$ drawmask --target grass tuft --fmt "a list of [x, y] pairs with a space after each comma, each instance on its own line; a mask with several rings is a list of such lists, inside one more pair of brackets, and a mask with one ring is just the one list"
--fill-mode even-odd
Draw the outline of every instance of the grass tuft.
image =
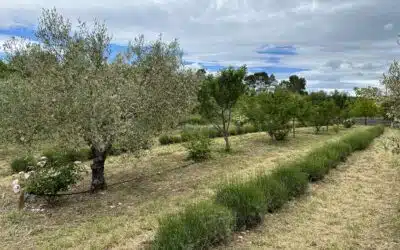
[[169, 215], [160, 220], [160, 226], [156, 235], [152, 248], [154, 250], [170, 250], [174, 249], [178, 250], [195, 249], [207, 249], [215, 245], [228, 242], [232, 235], [235, 220], [233, 215], [229, 209], [212, 203], [208, 201], [204, 201], [194, 205], [189, 206], [182, 212], [173, 216]]

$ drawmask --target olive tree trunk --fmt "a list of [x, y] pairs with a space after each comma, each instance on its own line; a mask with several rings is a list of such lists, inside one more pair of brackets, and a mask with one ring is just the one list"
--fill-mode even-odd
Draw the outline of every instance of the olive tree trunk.
[[106, 150], [102, 151], [98, 150], [93, 147], [92, 146], [93, 159], [92, 166], [91, 164], [92, 173], [92, 177], [91, 188], [92, 192], [94, 191], [101, 190], [106, 188], [106, 184], [104, 174], [104, 165], [106, 158]]

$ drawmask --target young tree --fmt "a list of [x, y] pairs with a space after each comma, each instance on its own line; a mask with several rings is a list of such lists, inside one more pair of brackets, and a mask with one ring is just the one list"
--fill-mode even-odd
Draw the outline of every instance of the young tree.
[[340, 92], [337, 90], [335, 90], [330, 97], [332, 98], [335, 103], [337, 111], [337, 113], [336, 115], [340, 124], [341, 120], [348, 118], [349, 105], [350, 101], [349, 103], [350, 98], [346, 92]]
[[303, 122], [308, 119], [309, 114], [310, 110], [310, 103], [306, 101], [306, 99], [302, 96], [298, 94], [292, 94], [287, 104], [289, 108], [292, 121], [292, 129], [293, 137], [295, 137], [296, 131], [296, 120], [299, 121]]
[[364, 124], [367, 125], [367, 121], [368, 117], [373, 117], [379, 113], [379, 108], [375, 100], [362, 97], [358, 97], [357, 99], [351, 108], [350, 114], [353, 116], [358, 117], [364, 117]]
[[244, 78], [246, 74], [247, 70], [246, 66], [243, 66], [238, 69], [234, 69], [233, 67], [229, 67], [220, 71], [217, 77], [209, 75], [202, 85], [198, 95], [199, 106], [200, 114], [215, 126], [215, 128], [223, 134], [225, 142], [225, 147], [226, 151], [230, 151], [229, 134], [229, 127], [231, 123], [232, 114], [232, 110], [240, 97], [245, 94], [246, 86], [244, 83]]
[[10, 63], [19, 74], [14, 74], [12, 78], [0, 82], [0, 111], [1, 117], [0, 132], [2, 141], [23, 143], [32, 148], [36, 142], [43, 140], [52, 140], [69, 147], [85, 143], [90, 146], [93, 154], [91, 190], [105, 189], [104, 164], [109, 150], [116, 143], [136, 153], [156, 135], [175, 122], [190, 109], [195, 100], [198, 84], [195, 72], [184, 70], [179, 45], [176, 41], [166, 44], [160, 39], [148, 44], [142, 36], [129, 44], [126, 52], [117, 56], [113, 61], [110, 57], [110, 37], [104, 24], [96, 22], [92, 28], [81, 21], [75, 32], [69, 21], [52, 9], [44, 11], [40, 19], [36, 36], [39, 43], [26, 46], [15, 46], [15, 41], [8, 42], [8, 59]]
[[323, 91], [313, 92], [308, 95], [307, 98], [311, 105], [310, 112], [308, 116], [308, 120], [315, 128], [317, 133], [319, 133], [322, 126], [326, 126], [328, 130], [329, 125], [336, 116], [337, 114], [337, 108], [334, 101], [329, 97], [327, 93]]
[[292, 117], [294, 105], [290, 93], [284, 89], [278, 89], [274, 92], [266, 93], [262, 93], [256, 96], [251, 97], [247, 97], [245, 104], [242, 108], [242, 112], [248, 117], [250, 122], [270, 135], [272, 139], [280, 140], [286, 137], [290, 129], [289, 123]]

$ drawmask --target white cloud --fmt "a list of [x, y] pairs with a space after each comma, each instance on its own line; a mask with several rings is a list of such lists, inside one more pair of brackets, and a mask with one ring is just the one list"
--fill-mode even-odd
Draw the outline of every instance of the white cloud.
[[384, 30], [385, 30], [389, 31], [393, 29], [394, 25], [391, 23], [386, 23], [388, 24], [384, 25]]
[[[266, 59], [267, 55], [256, 54], [256, 49], [268, 44], [281, 45], [295, 45], [298, 55], [280, 56], [281, 60], [278, 66], [311, 69], [298, 74], [307, 78], [310, 87], [351, 89], [355, 86], [377, 83], [392, 60], [400, 57], [400, 46], [396, 44], [396, 35], [400, 32], [395, 24], [400, 23], [400, 11], [397, 0], [243, 0], [137, 0], [133, 1], [117, 0], [57, 0], [14, 0], [0, 2], [0, 28], [16, 25], [30, 26], [35, 24], [42, 8], [50, 8], [55, 5], [60, 12], [74, 20], [79, 17], [84, 20], [91, 20], [95, 17], [106, 21], [115, 42], [123, 44], [140, 34], [144, 34], [147, 39], [154, 39], [161, 31], [165, 39], [170, 40], [177, 37], [186, 53], [185, 60], [195, 62], [191, 67], [198, 67], [202, 63], [216, 64], [224, 66], [231, 64], [237, 66], [245, 63], [250, 67], [264, 67], [277, 65]], [[289, 74], [279, 73], [275, 74], [283, 79]]]

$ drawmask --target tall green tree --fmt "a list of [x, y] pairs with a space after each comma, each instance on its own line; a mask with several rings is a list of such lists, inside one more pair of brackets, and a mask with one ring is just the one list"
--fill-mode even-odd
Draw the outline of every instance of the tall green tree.
[[248, 87], [249, 91], [252, 93], [257, 93], [262, 92], [268, 89], [276, 80], [275, 76], [273, 74], [269, 75], [265, 72], [256, 72], [245, 77], [245, 82]]
[[58, 142], [66, 147], [79, 147], [86, 143], [91, 149], [94, 156], [91, 166], [92, 174], [91, 189], [95, 191], [106, 187], [104, 171], [105, 160], [113, 144], [118, 144], [133, 152], [137, 152], [163, 130], [175, 123], [192, 108], [199, 85], [195, 72], [183, 69], [182, 52], [177, 41], [165, 43], [161, 38], [148, 44], [141, 36], [128, 45], [128, 49], [110, 62], [110, 45], [111, 39], [104, 24], [96, 22], [91, 29], [82, 21], [74, 30], [70, 21], [53, 9], [43, 11], [35, 36], [40, 43], [26, 46], [13, 46], [17, 40], [10, 41], [7, 45], [7, 57], [19, 74], [14, 74], [11, 78], [0, 81], [0, 113], [2, 117], [0, 124], [0, 140], [7, 143], [14, 142], [21, 143], [32, 149], [40, 140], [48, 140]]
[[359, 97], [352, 106], [350, 112], [352, 116], [359, 117], [364, 117], [364, 124], [367, 125], [367, 121], [368, 117], [372, 117], [376, 116], [379, 112], [379, 108], [375, 100], [363, 97]]
[[300, 77], [296, 75], [291, 75], [289, 78], [289, 80], [283, 80], [280, 84], [280, 86], [285, 88], [292, 92], [297, 93], [301, 95], [303, 95], [307, 94], [306, 89], [306, 79], [302, 77]]
[[309, 114], [311, 105], [310, 104], [304, 97], [298, 94], [292, 94], [288, 100], [287, 105], [291, 108], [289, 108], [292, 121], [292, 129], [293, 137], [295, 137], [296, 131], [296, 121], [298, 121], [304, 123], [304, 121], [308, 119]]
[[229, 134], [229, 128], [231, 124], [232, 116], [232, 111], [241, 96], [245, 94], [246, 90], [246, 85], [244, 84], [244, 80], [247, 70], [246, 66], [243, 66], [238, 69], [231, 67], [221, 70], [217, 76], [209, 75], [202, 85], [198, 95], [199, 106], [200, 114], [215, 126], [215, 128], [223, 134], [225, 142], [225, 147], [226, 151], [230, 151]]
[[373, 87], [369, 86], [365, 88], [354, 87], [354, 91], [357, 97], [361, 97], [371, 99], [375, 99], [382, 95], [382, 91], [377, 87]]

